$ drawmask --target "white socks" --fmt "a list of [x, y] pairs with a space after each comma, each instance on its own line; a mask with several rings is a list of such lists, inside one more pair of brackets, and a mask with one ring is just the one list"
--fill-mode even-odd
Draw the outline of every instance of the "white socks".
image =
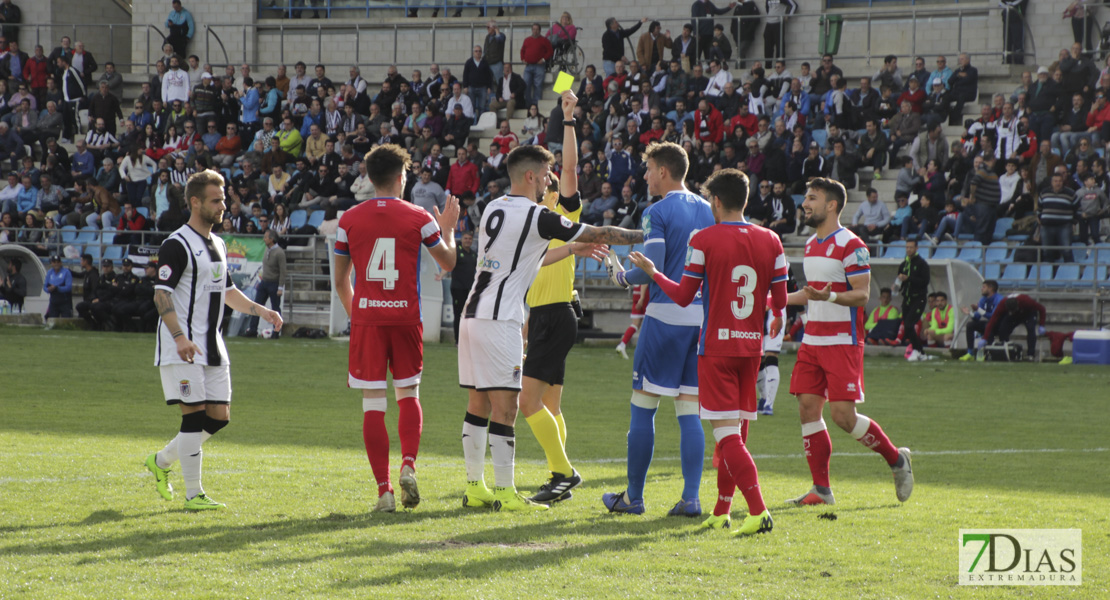
[[765, 408], [770, 409], [773, 407], [780, 381], [780, 374], [778, 365], [770, 365], [765, 367], [763, 377], [764, 389], [764, 404]]
[[462, 434], [462, 440], [467, 476], [467, 481], [482, 481], [484, 477], [484, 469], [487, 443], [488, 439], [488, 426], [481, 426], [464, 420]]

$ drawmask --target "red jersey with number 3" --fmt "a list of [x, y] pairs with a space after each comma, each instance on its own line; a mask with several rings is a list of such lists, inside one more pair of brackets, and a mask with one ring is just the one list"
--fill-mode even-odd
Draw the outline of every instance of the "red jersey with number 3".
[[353, 324], [388, 325], [412, 325], [421, 323], [419, 289], [421, 244], [430, 248], [442, 243], [439, 225], [426, 210], [397, 198], [372, 198], [345, 212], [339, 220], [335, 250], [336, 255], [349, 255], [352, 262], [355, 282], [351, 308], [351, 320]]
[[768, 295], [772, 284], [788, 280], [788, 263], [779, 237], [771, 230], [745, 222], [724, 222], [699, 231], [690, 241], [684, 276], [703, 279], [701, 290], [704, 316], [699, 344], [699, 355], [710, 356], [745, 357], [762, 356], [763, 335]]

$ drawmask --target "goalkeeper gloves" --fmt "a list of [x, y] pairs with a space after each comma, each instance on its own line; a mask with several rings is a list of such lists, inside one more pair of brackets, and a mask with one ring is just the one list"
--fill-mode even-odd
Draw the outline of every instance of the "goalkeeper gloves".
[[606, 271], [612, 281], [617, 285], [623, 288], [628, 288], [629, 284], [625, 278], [625, 270], [614, 250], [610, 249], [608, 254], [604, 260]]

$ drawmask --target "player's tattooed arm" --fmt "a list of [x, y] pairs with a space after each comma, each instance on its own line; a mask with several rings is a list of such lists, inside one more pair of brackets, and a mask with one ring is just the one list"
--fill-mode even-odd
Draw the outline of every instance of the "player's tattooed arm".
[[163, 290], [155, 290], [154, 300], [159, 316], [163, 317], [170, 313], [174, 313], [175, 311], [171, 294]]
[[642, 243], [644, 239], [643, 231], [639, 230], [631, 230], [613, 226], [604, 226], [600, 227], [584, 225], [582, 232], [574, 241], [597, 244], [622, 245], [631, 245]]

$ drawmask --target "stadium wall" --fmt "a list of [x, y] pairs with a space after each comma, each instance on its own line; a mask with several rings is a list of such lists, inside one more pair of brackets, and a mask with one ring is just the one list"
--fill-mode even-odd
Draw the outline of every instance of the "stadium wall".
[[[190, 0], [185, 4], [195, 17], [199, 29], [189, 51], [214, 64], [224, 64], [224, 48], [230, 63], [268, 64], [319, 61], [334, 68], [355, 63], [368, 67], [397, 63], [405, 69], [435, 61], [449, 65], [467, 58], [471, 44], [484, 38], [484, 20], [467, 11], [471, 19], [438, 18], [433, 42], [430, 28], [414, 27], [428, 22], [402, 18], [400, 9], [375, 13], [372, 18], [349, 19], [337, 16], [327, 20], [303, 19], [297, 20], [257, 19], [256, 3], [251, 0]], [[841, 63], [864, 69], [864, 60], [846, 57], [871, 55], [871, 68], [877, 69], [884, 54], [891, 53], [903, 58], [903, 68], [908, 66], [906, 58], [914, 47], [919, 55], [955, 54], [957, 46], [973, 52], [1000, 52], [1002, 45], [1002, 22], [992, 3], [975, 2], [952, 4], [948, 16], [918, 17], [916, 37], [911, 18], [882, 18], [882, 12], [915, 10], [912, 6], [897, 6], [875, 11], [869, 26], [866, 9], [840, 10], [846, 19], [840, 46]], [[689, 2], [669, 0], [641, 0], [635, 3], [616, 2], [600, 3], [585, 0], [553, 0], [550, 10], [551, 16], [570, 11], [578, 25], [587, 29], [579, 36], [589, 62], [600, 63], [600, 40], [606, 17], [614, 16], [627, 26], [644, 16], [660, 20], [676, 37], [689, 16]], [[1031, 3], [1028, 20], [1032, 35], [1026, 51], [1035, 51], [1036, 60], [1028, 59], [1029, 64], [1047, 64], [1054, 61], [1059, 50], [1072, 44], [1070, 22], [1060, 19], [1057, 3]], [[800, 12], [787, 24], [787, 55], [790, 60], [811, 59], [817, 55], [823, 0], [799, 0]], [[134, 24], [153, 24], [162, 29], [169, 7], [163, 0], [133, 0]], [[158, 58], [161, 40], [141, 27], [132, 29], [131, 52], [138, 63], [147, 55]], [[532, 18], [514, 15], [512, 56], [517, 57]], [[204, 28], [206, 24], [221, 37], [223, 49], [212, 39], [205, 45]], [[752, 54], [762, 55], [762, 26], [751, 47]], [[998, 59], [980, 58], [978, 64], [998, 64]], [[65, 2], [80, 6], [79, 0], [50, 0], [55, 5]], [[319, 36], [314, 27], [325, 23], [329, 28]], [[934, 12], [940, 7], [930, 4], [917, 10]], [[961, 28], [955, 11], [966, 11]], [[401, 28], [394, 47], [393, 25]], [[534, 18], [546, 24], [551, 18], [541, 14]], [[55, 16], [55, 22], [72, 22], [71, 18]], [[347, 30], [335, 28], [340, 23], [353, 26]], [[294, 34], [289, 28], [310, 27]], [[356, 35], [353, 25], [357, 23], [362, 30]], [[643, 29], [631, 38], [634, 45]], [[244, 36], [243, 25], [250, 26]], [[869, 28], [871, 47], [867, 47]]]
[[41, 44], [47, 54], [60, 43], [62, 35], [69, 35], [74, 41], [81, 40], [100, 64], [114, 57], [116, 63], [125, 64], [130, 62], [132, 33], [131, 15], [113, 0], [37, 0], [29, 3], [21, 3], [24, 24], [39, 24], [52, 23], [58, 25], [25, 25], [21, 27], [20, 38], [21, 50], [33, 55], [34, 45]]

